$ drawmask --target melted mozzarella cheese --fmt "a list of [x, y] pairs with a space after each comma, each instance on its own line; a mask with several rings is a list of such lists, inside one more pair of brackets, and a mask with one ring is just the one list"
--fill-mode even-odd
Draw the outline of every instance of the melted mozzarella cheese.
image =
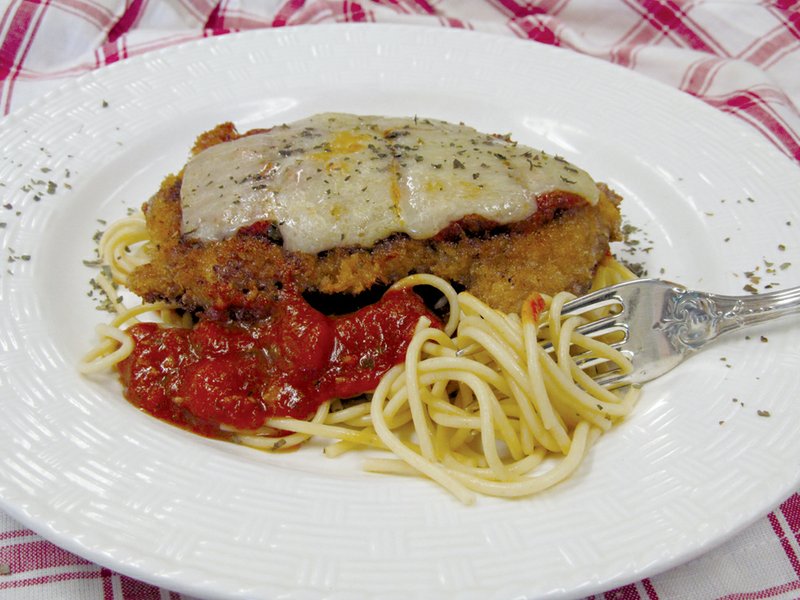
[[368, 247], [397, 232], [417, 239], [427, 239], [466, 215], [478, 215], [502, 224], [523, 220], [535, 213], [537, 196], [556, 190], [575, 193], [595, 205], [599, 191], [588, 174], [559, 157], [516, 144], [505, 137], [483, 134], [470, 127], [429, 119], [375, 117], [329, 112], [211, 147], [191, 158], [184, 171], [181, 193], [183, 235], [204, 241], [220, 240], [234, 235], [239, 228], [266, 220], [278, 225], [285, 250], [316, 253], [340, 246]]

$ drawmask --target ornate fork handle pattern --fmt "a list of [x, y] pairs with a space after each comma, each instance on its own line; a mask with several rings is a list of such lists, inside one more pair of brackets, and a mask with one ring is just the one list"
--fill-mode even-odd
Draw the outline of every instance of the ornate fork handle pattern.
[[800, 287], [752, 296], [729, 296], [678, 289], [673, 299], [665, 305], [660, 322], [654, 327], [668, 337], [675, 350], [684, 353], [689, 353], [697, 350], [721, 334], [790, 314], [800, 312]]

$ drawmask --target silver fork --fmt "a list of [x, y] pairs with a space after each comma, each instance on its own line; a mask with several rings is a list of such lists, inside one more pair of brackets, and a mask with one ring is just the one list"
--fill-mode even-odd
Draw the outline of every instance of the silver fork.
[[[633, 370], [627, 374], [611, 369], [594, 378], [601, 385], [615, 387], [630, 384], [640, 384], [660, 376], [674, 368], [686, 358], [722, 334], [795, 313], [800, 312], [800, 287], [767, 293], [742, 296], [731, 296], [688, 290], [676, 284], [656, 279], [640, 279], [626, 282], [594, 292], [566, 303], [561, 311], [564, 316], [579, 315], [604, 307], [617, 306], [616, 314], [579, 326], [576, 330], [592, 338], [614, 333], [620, 339], [611, 345], [620, 351], [632, 362]], [[594, 359], [582, 362], [581, 367], [585, 368], [603, 363], [605, 359]]]

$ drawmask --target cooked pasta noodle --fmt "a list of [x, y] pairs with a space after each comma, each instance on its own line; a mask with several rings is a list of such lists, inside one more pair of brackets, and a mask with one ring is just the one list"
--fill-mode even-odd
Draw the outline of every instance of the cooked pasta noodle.
[[102, 264], [109, 268], [114, 282], [123, 284], [135, 268], [149, 261], [141, 245], [149, 239], [149, 235], [144, 216], [140, 211], [127, 217], [113, 222], [103, 234], [99, 242], [100, 257]]
[[[561, 316], [561, 307], [573, 296], [563, 292], [551, 298], [534, 292], [524, 303], [519, 314], [500, 313], [467, 292], [457, 293], [450, 284], [437, 276], [418, 274], [399, 281], [394, 287], [430, 285], [439, 291], [449, 304], [449, 319], [441, 330], [423, 317], [417, 325], [403, 363], [388, 370], [369, 399], [356, 404], [335, 400], [321, 404], [311, 419], [269, 418], [261, 429], [249, 431], [222, 426], [239, 443], [263, 450], [285, 450], [302, 444], [312, 437], [333, 440], [323, 451], [330, 458], [357, 449], [372, 449], [390, 453], [387, 458], [368, 453], [363, 465], [367, 471], [423, 476], [435, 481], [464, 503], [472, 503], [478, 494], [507, 497], [529, 496], [559, 483], [575, 472], [595, 439], [632, 411], [638, 389], [609, 390], [597, 385], [578, 360], [588, 357], [601, 357], [623, 372], [632, 369], [626, 358], [603, 341], [589, 338], [575, 330], [585, 318]], [[147, 312], [171, 326], [192, 326], [187, 316], [180, 317], [171, 305], [160, 303], [127, 308], [117, 299], [115, 284], [124, 284], [132, 269], [146, 259], [138, 246], [147, 238], [143, 222], [137, 215], [112, 226], [101, 241], [100, 253], [111, 277], [97, 278], [118, 313], [112, 322], [96, 329], [101, 341], [80, 363], [81, 372], [94, 373], [111, 369], [131, 352], [133, 343], [124, 328]], [[609, 257], [599, 266], [593, 285], [601, 287], [633, 277], [624, 267]]]

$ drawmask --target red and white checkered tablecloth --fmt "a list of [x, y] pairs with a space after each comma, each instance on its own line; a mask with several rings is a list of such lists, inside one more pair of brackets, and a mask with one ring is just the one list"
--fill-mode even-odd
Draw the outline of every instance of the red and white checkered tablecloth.
[[[71, 78], [128, 57], [189, 40], [248, 29], [322, 23], [364, 22], [417, 24], [464, 28], [529, 39], [533, 43], [553, 44], [625, 66], [695, 96], [751, 125], [789, 157], [800, 163], [800, 0], [785, 0], [361, 0], [0, 0], [0, 113], [7, 114]], [[780, 507], [719, 548], [671, 571], [592, 597], [624, 600], [647, 599], [800, 599], [800, 491], [785, 500]], [[130, 579], [60, 549], [0, 512], [0, 599], [180, 599], [181, 595]]]

